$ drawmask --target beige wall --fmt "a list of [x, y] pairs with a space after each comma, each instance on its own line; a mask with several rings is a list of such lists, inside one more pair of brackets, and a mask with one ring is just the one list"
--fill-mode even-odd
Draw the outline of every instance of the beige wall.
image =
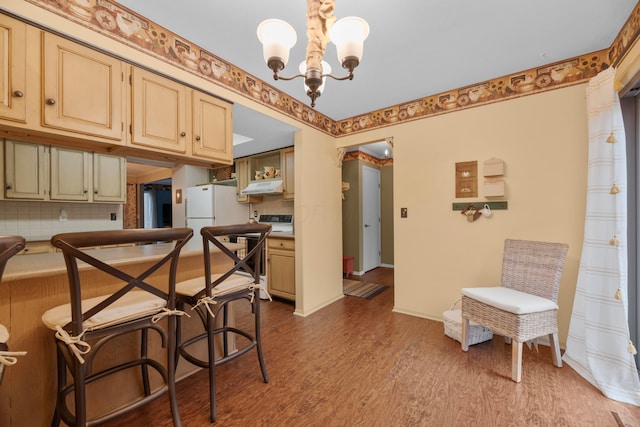
[[[462, 287], [499, 284], [503, 243], [505, 238], [516, 238], [564, 242], [571, 245], [562, 281], [559, 302], [560, 341], [565, 342], [570, 318], [583, 236], [587, 157], [587, 129], [585, 107], [585, 84], [571, 87], [448, 114], [339, 139], [338, 146], [347, 146], [390, 136], [394, 137], [395, 311], [440, 320], [443, 312], [458, 298]], [[492, 157], [502, 158], [505, 162], [505, 177], [509, 210], [496, 212], [489, 218], [482, 217], [471, 223], [450, 207], [453, 202], [464, 202], [468, 199], [455, 199], [455, 162], [475, 160], [481, 162]], [[408, 218], [400, 219], [400, 207], [408, 207]]]
[[390, 266], [394, 265], [394, 219], [393, 215], [394, 211], [393, 200], [393, 166], [380, 167], [381, 175], [381, 233], [381, 262], [383, 265]]
[[297, 132], [295, 139], [295, 186], [296, 190], [295, 209], [296, 265], [296, 314], [306, 316], [336, 300], [343, 298], [342, 289], [342, 280], [341, 181], [341, 168], [339, 164], [334, 138], [313, 130]]
[[361, 271], [361, 251], [360, 251], [362, 215], [361, 206], [361, 160], [343, 161], [342, 168], [342, 181], [349, 183], [351, 188], [343, 193], [345, 198], [342, 202], [342, 254], [346, 256], [352, 256], [354, 264], [354, 272]]

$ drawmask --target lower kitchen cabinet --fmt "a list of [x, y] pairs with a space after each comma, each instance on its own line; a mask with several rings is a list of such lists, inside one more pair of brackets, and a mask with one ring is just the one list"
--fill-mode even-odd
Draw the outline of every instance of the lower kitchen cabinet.
[[267, 241], [267, 261], [268, 259], [267, 271], [268, 291], [273, 296], [295, 301], [295, 243], [294, 239], [288, 238], [275, 238], [269, 237]]

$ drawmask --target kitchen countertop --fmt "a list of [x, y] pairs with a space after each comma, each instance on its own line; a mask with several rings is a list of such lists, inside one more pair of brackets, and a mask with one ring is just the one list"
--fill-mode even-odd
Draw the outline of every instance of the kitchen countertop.
[[294, 239], [295, 237], [293, 232], [273, 232], [269, 234], [268, 238], [283, 238]]
[[[51, 253], [14, 256], [8, 261], [2, 278], [3, 282], [7, 281], [46, 277], [58, 274], [66, 274], [66, 267], [63, 255], [59, 253]], [[167, 254], [174, 245], [170, 243], [147, 245], [94, 249], [90, 252], [98, 254], [97, 258], [112, 265], [123, 265], [158, 259]], [[202, 250], [196, 249], [183, 248], [179, 256], [202, 256]], [[93, 268], [85, 263], [79, 262], [79, 271]], [[243, 246], [230, 243], [227, 247], [234, 248], [239, 248]], [[218, 250], [212, 247], [212, 252]]]

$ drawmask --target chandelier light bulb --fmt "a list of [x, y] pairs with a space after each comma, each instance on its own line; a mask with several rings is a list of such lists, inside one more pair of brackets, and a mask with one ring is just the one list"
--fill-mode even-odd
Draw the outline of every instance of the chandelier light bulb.
[[257, 37], [263, 45], [263, 58], [268, 65], [271, 60], [279, 60], [282, 64], [282, 69], [287, 64], [289, 57], [289, 51], [297, 43], [297, 36], [295, 31], [292, 26], [283, 20], [275, 19], [268, 19], [261, 22], [257, 29]]
[[[330, 74], [332, 70], [330, 64], [324, 61], [321, 61], [322, 69], [322, 74]], [[300, 73], [306, 75], [307, 68], [306, 61], [300, 62], [299, 69]], [[321, 94], [323, 93], [326, 82], [326, 76], [322, 78], [322, 84], [318, 87], [317, 91]], [[309, 91], [310, 89], [305, 83], [304, 85], [305, 93]]]
[[329, 30], [329, 36], [331, 41], [336, 45], [338, 58], [340, 62], [344, 67], [345, 62], [351, 59], [355, 59], [359, 63], [363, 54], [363, 44], [369, 33], [369, 25], [364, 19], [357, 17], [348, 17], [338, 20]]

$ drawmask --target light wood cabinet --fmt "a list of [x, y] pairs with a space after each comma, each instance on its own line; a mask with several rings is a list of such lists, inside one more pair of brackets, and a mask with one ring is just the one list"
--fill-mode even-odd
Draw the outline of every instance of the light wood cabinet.
[[191, 136], [187, 126], [187, 90], [186, 86], [153, 73], [133, 66], [132, 73], [132, 104], [131, 145], [145, 149], [158, 150], [180, 154], [186, 154], [187, 141]]
[[267, 269], [267, 274], [268, 290], [271, 295], [295, 301], [295, 240], [287, 238], [277, 238], [269, 237], [267, 240], [267, 258], [268, 262]]
[[126, 203], [126, 159], [122, 157], [98, 153], [93, 153], [93, 202]]
[[232, 123], [232, 104], [174, 80], [132, 65], [120, 59], [4, 15], [0, 13], [0, 129], [3, 137], [61, 146], [80, 150], [93, 151], [212, 167], [233, 164]]
[[43, 32], [42, 58], [42, 126], [78, 133], [87, 136], [95, 136], [107, 138], [116, 141], [122, 141], [123, 137], [124, 99], [126, 87], [124, 80], [124, 66], [122, 61], [47, 32]]
[[51, 165], [51, 173], [50, 184], [51, 192], [50, 196], [51, 200], [62, 200], [89, 201], [90, 193], [91, 153], [63, 148], [52, 147], [50, 151]]
[[294, 200], [295, 196], [295, 175], [294, 148], [292, 147], [281, 150], [281, 168], [283, 180], [283, 200]]
[[249, 169], [249, 158], [241, 158], [236, 160], [235, 165], [236, 176], [237, 182], [237, 201], [241, 203], [254, 203], [263, 202], [263, 196], [241, 194], [241, 191], [248, 186], [251, 173]]
[[49, 180], [47, 179], [48, 171], [47, 163], [48, 158], [46, 147], [42, 145], [27, 142], [6, 140], [4, 144], [5, 196], [8, 199], [17, 199], [44, 200], [47, 195], [47, 187]]
[[176, 159], [203, 161], [213, 164], [233, 164], [232, 125], [232, 108], [231, 104], [208, 94], [189, 88], [180, 83], [134, 66], [131, 73], [132, 114], [130, 147], [156, 152], [164, 152]]
[[27, 242], [24, 249], [17, 254], [19, 255], [30, 255], [56, 252], [56, 250], [49, 242], [45, 241], [38, 241], [34, 242]]
[[[242, 195], [241, 190], [247, 187], [250, 182], [254, 181], [258, 172], [264, 173], [265, 167], [271, 167], [280, 172], [280, 176], [276, 178], [263, 178], [256, 181], [261, 182], [266, 179], [282, 179], [283, 183], [283, 191], [282, 196], [283, 200], [294, 200], [295, 196], [295, 170], [294, 147], [289, 147], [282, 149], [247, 157], [236, 159], [235, 164], [235, 168], [238, 192], [238, 202], [245, 203], [251, 202], [254, 203], [263, 201], [263, 196], [259, 195]], [[275, 196], [281, 193], [274, 193]]]
[[4, 181], [5, 185], [4, 198], [9, 199], [23, 199], [27, 200], [126, 203], [126, 158], [99, 153], [93, 153], [14, 140], [4, 140]]
[[26, 100], [25, 95], [28, 91], [26, 85], [26, 24], [5, 16], [0, 21], [0, 118], [24, 123], [26, 119]]
[[228, 103], [207, 94], [193, 90], [192, 95], [193, 136], [192, 155], [196, 157], [208, 159], [217, 162], [231, 164], [233, 161], [233, 149], [232, 108]]

